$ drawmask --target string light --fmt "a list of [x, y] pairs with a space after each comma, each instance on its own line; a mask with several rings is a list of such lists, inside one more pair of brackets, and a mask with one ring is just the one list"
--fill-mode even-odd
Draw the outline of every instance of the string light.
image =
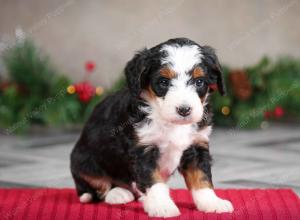
[[230, 114], [230, 108], [227, 106], [223, 106], [221, 110], [222, 114], [226, 116]]

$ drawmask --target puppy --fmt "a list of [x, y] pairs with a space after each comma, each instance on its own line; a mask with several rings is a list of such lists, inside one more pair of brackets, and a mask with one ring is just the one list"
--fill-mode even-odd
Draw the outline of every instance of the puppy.
[[223, 96], [225, 89], [220, 65], [213, 49], [208, 46], [202, 46], [186, 38], [177, 38], [169, 40], [150, 49], [145, 49], [137, 53], [127, 64], [125, 68], [127, 87], [107, 97], [97, 105], [85, 126], [80, 137], [71, 154], [71, 170], [75, 183], [80, 202], [84, 203], [96, 201], [104, 201], [110, 204], [121, 204], [130, 202], [137, 198], [142, 201], [145, 212], [152, 217], [172, 217], [180, 214], [179, 209], [171, 199], [166, 181], [178, 169], [183, 176], [187, 186], [191, 193], [196, 206], [200, 211], [221, 213], [234, 211], [231, 203], [218, 197], [213, 190], [211, 170], [211, 157], [209, 151], [209, 138], [212, 128], [211, 113], [208, 102], [209, 95], [213, 92], [215, 86]]

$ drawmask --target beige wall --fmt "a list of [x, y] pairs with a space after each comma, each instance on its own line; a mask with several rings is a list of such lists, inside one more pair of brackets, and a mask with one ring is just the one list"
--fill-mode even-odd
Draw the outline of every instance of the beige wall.
[[96, 0], [0, 0], [0, 39], [2, 43], [14, 40], [14, 29], [20, 25], [46, 52], [50, 54], [54, 64], [75, 80], [80, 80], [83, 74], [83, 65], [86, 60], [94, 60], [97, 64], [97, 71], [92, 77], [95, 83], [106, 86], [111, 85], [121, 72], [127, 60], [132, 57], [133, 52], [145, 46], [149, 47], [173, 37], [186, 36], [202, 44], [208, 44], [216, 48], [222, 62], [237, 67], [257, 62], [263, 55], [267, 54], [275, 57], [281, 54], [289, 54], [300, 57], [300, 0], [217, 0], [213, 1], [195, 0], [179, 0], [143, 1], [139, 0], [129, 1], [116, 0], [112, 1]]

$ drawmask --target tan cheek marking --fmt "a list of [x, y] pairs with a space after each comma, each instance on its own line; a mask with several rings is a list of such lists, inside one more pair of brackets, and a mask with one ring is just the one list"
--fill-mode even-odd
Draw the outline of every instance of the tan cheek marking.
[[195, 78], [203, 77], [205, 75], [201, 68], [198, 67], [194, 68], [194, 69], [192, 73], [192, 77]]
[[165, 182], [165, 180], [162, 176], [159, 170], [160, 169], [155, 169], [152, 175], [152, 176], [156, 183], [157, 182]]
[[196, 140], [192, 143], [198, 146], [201, 146], [201, 148], [208, 149], [209, 149], [209, 144], [206, 140], [202, 140], [198, 139]]
[[171, 79], [176, 77], [176, 73], [172, 70], [168, 68], [164, 67], [166, 68], [161, 69], [160, 71], [160, 75], [166, 78]]
[[193, 189], [195, 190], [203, 188], [213, 188], [208, 178], [204, 172], [197, 168], [189, 168], [186, 170], [182, 171], [187, 187], [191, 190]]
[[149, 85], [147, 89], [146, 89], [148, 97], [151, 99], [155, 99], [156, 97], [156, 95], [150, 85]]
[[109, 191], [109, 190], [111, 187], [111, 182], [112, 182], [111, 178], [107, 177], [101, 177], [85, 175], [80, 175], [90, 186], [98, 191], [99, 191], [104, 194]]
[[204, 104], [205, 98], [205, 96], [201, 97], [200, 96], [201, 103]]

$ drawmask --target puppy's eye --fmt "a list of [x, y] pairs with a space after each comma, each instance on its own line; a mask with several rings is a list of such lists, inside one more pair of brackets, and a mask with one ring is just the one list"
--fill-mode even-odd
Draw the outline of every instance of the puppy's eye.
[[201, 88], [203, 87], [205, 83], [203, 79], [201, 78], [199, 78], [195, 80], [195, 83], [196, 87]]
[[170, 79], [162, 78], [161, 79], [160, 78], [158, 82], [161, 87], [166, 88], [168, 87], [170, 83], [169, 80]]

